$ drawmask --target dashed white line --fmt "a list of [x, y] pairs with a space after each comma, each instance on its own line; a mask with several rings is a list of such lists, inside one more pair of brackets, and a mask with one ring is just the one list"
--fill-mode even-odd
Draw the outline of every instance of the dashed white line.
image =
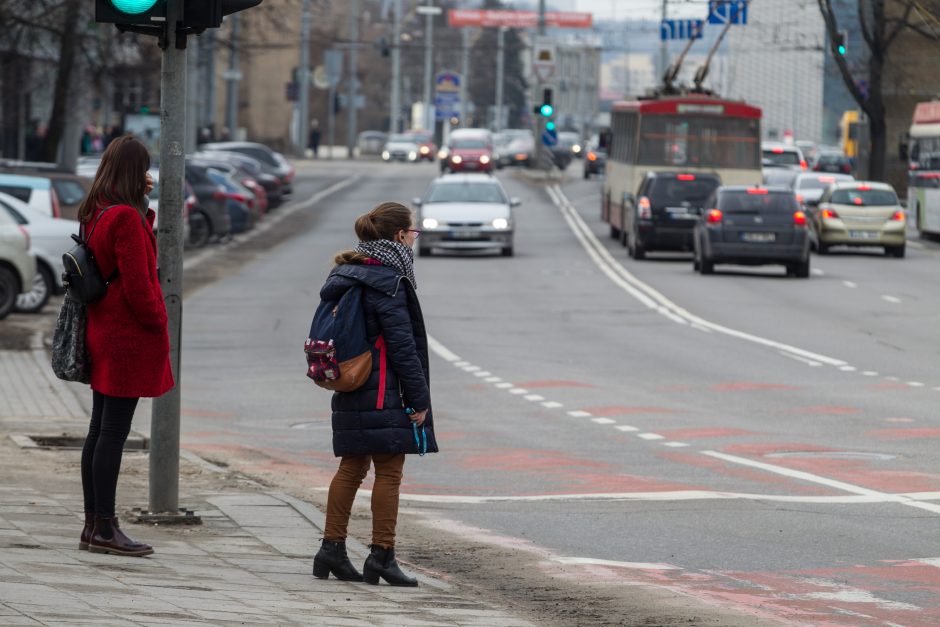
[[924, 387], [925, 384], [921, 382], [914, 381], [911, 381], [907, 382], [907, 385], [911, 387]]
[[590, 417], [592, 414], [589, 412], [578, 410], [568, 411], [567, 413], [569, 416], [577, 418], [586, 417]]
[[502, 381], [501, 377], [494, 376], [490, 376], [485, 379], [485, 382], [492, 383], [497, 383]]
[[667, 441], [662, 443], [664, 446], [676, 448], [683, 447], [687, 447], [690, 445], [687, 443], [675, 441]]
[[617, 425], [615, 428], [620, 431], [625, 432], [636, 432], [640, 430], [636, 427], [628, 425]]
[[857, 284], [851, 281], [843, 281], [842, 283], [845, 287], [850, 288], [857, 288]]
[[641, 433], [636, 436], [645, 440], [657, 440], [666, 439], [662, 435], [654, 433]]
[[487, 371], [480, 371], [472, 373], [477, 377], [487, 377], [491, 375], [491, 372]]
[[598, 418], [592, 418], [591, 421], [597, 424], [604, 425], [608, 425], [616, 423], [614, 420], [607, 418], [600, 417]]
[[894, 304], [901, 303], [901, 299], [893, 296], [887, 295], [882, 295], [881, 298], [887, 302], [894, 303]]
[[495, 387], [501, 389], [506, 389], [513, 388], [515, 384], [507, 382], [506, 382], [496, 383]]
[[844, 365], [839, 367], [840, 370], [847, 372], [853, 372], [857, 370], [857, 368], [853, 366], [848, 365]]
[[885, 376], [884, 378], [889, 381], [896, 382], [900, 381], [900, 378], [895, 376]]
[[524, 397], [525, 399], [526, 400], [534, 402], [540, 401], [544, 401], [546, 397], [536, 394], [529, 394]]
[[819, 269], [813, 268], [810, 273], [814, 275], [815, 276], [821, 276], [826, 275], [824, 271]]
[[529, 391], [525, 389], [513, 387], [508, 390], [510, 394], [518, 395], [522, 395], [527, 393]]
[[472, 365], [466, 365], [468, 366], [463, 366], [463, 370], [467, 372], [476, 372], [481, 370], [482, 369], [478, 366]]
[[874, 377], [879, 376], [879, 373], [875, 371], [869, 371], [863, 371], [861, 374], [864, 376], [870, 377]]
[[817, 361], [812, 360], [804, 357], [781, 351], [780, 350], [779, 354], [786, 357], [793, 359], [812, 367], [821, 367], [823, 364]]
[[563, 407], [563, 404], [559, 402], [553, 401], [547, 401], [542, 403], [542, 406], [547, 408], [552, 409]]
[[453, 364], [453, 365], [457, 367], [463, 367], [471, 364], [467, 361], [458, 361]]

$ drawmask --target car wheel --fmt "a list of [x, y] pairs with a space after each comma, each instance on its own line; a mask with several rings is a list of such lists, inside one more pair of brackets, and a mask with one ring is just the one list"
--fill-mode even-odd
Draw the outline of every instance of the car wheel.
[[189, 219], [190, 227], [190, 232], [189, 245], [195, 248], [201, 247], [207, 244], [211, 235], [212, 230], [210, 221], [207, 215], [201, 211], [196, 211], [191, 214]]
[[903, 244], [899, 246], [895, 246], [885, 247], [885, 254], [892, 256], [896, 258], [904, 258], [906, 254], [906, 246], [907, 245]]
[[49, 300], [55, 285], [54, 278], [51, 270], [45, 264], [41, 262], [37, 264], [37, 271], [34, 278], [32, 289], [28, 292], [17, 296], [14, 309], [18, 312], [23, 313], [39, 313]]
[[583, 173], [583, 177], [585, 180], [589, 180], [590, 178], [590, 172], [586, 170], [585, 169]]
[[793, 275], [798, 278], [810, 278], [810, 261], [809, 256], [803, 261], [793, 264]]
[[714, 262], [709, 259], [702, 258], [700, 261], [700, 270], [701, 274], [706, 275], [710, 275], [714, 273]]
[[426, 257], [431, 255], [431, 249], [426, 247], [419, 247], [418, 252], [419, 257]]
[[610, 237], [613, 239], [619, 239], [621, 235], [621, 229], [618, 228], [612, 225], [610, 227]]
[[14, 309], [19, 291], [19, 282], [17, 277], [11, 269], [4, 267], [0, 267], [0, 319], [4, 318]]
[[636, 233], [634, 232], [629, 240], [628, 250], [630, 257], [636, 260], [644, 260], [646, 252]]
[[829, 245], [824, 243], [821, 241], [817, 241], [816, 248], [816, 252], [821, 255], [825, 255], [829, 253], [830, 249]]
[[514, 254], [514, 250], [513, 246], [504, 247], [501, 251], [502, 256], [507, 257], [512, 257]]

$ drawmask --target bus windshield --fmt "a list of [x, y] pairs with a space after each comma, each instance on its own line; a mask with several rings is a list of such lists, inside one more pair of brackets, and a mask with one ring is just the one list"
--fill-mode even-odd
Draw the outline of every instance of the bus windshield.
[[754, 119], [700, 116], [695, 117], [687, 116], [677, 117], [662, 115], [651, 115], [642, 117], [641, 122], [638, 163], [642, 165], [704, 167], [738, 169], [760, 169], [760, 144], [759, 121]]

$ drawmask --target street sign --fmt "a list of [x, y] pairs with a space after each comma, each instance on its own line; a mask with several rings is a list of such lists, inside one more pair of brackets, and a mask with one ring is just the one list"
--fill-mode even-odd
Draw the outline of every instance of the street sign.
[[709, 6], [708, 23], [717, 25], [736, 24], [747, 24], [748, 0], [709, 0]]
[[557, 131], [554, 129], [545, 128], [541, 135], [541, 139], [544, 146], [549, 147], [553, 147], [557, 145], [558, 141], [557, 135]]
[[553, 40], [546, 37], [539, 37], [535, 39], [534, 47], [533, 70], [540, 83], [544, 83], [550, 80], [554, 76], [556, 69], [556, 48]]
[[241, 81], [243, 78], [243, 74], [241, 70], [235, 69], [226, 69], [222, 74], [222, 78], [227, 81]]
[[456, 115], [460, 107], [460, 89], [462, 78], [458, 73], [450, 71], [442, 71], [435, 74], [434, 87], [434, 98], [435, 118], [438, 120], [444, 120]]
[[[534, 28], [538, 26], [538, 13], [534, 11], [457, 9], [449, 9], [448, 14], [448, 26], [453, 27], [496, 27], [519, 28]], [[593, 28], [593, 14], [581, 12], [545, 12], [545, 18], [546, 26], [562, 28]]]
[[704, 20], [691, 20], [687, 19], [677, 20], [663, 20], [661, 23], [661, 40], [665, 41], [670, 40], [697, 39], [701, 38], [704, 25]]
[[442, 14], [443, 10], [441, 7], [433, 6], [422, 5], [417, 7], [416, 10], [417, 13], [423, 15], [429, 15], [434, 16]]
[[326, 71], [328, 83], [328, 87], [336, 87], [341, 80], [343, 71], [343, 52], [336, 50], [326, 50], [324, 54], [324, 64]]

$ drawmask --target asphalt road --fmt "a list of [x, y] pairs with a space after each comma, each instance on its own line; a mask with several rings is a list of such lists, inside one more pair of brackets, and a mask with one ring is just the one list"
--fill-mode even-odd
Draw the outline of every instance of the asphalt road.
[[[935, 291], [938, 247], [913, 241], [904, 260], [891, 259], [873, 251], [814, 256], [810, 280], [786, 279], [782, 269], [720, 267], [713, 277], [694, 274], [689, 255], [651, 255], [647, 261], [631, 261], [599, 221], [599, 181], [580, 181], [576, 162], [567, 182], [559, 186], [532, 185], [505, 171], [499, 175], [511, 195], [519, 197], [515, 256], [435, 256], [416, 260], [418, 291], [433, 341], [432, 395], [441, 454], [407, 460], [401, 502], [405, 515], [463, 540], [530, 555], [565, 569], [571, 591], [595, 580], [627, 596], [643, 584], [751, 617], [732, 624], [923, 625], [940, 623], [940, 553], [933, 536], [940, 514], [936, 403], [940, 396], [936, 341], [940, 296]], [[337, 465], [330, 448], [329, 395], [305, 379], [302, 344], [333, 254], [354, 244], [353, 220], [381, 200], [418, 197], [437, 172], [432, 165], [326, 164], [323, 169], [346, 186], [299, 212], [291, 238], [228, 267], [187, 297], [184, 312], [183, 446], [271, 481], [294, 480], [322, 493]], [[295, 201], [324, 189], [300, 178]], [[606, 616], [605, 622], [636, 625], [654, 617]], [[520, 595], [544, 573], [517, 584]], [[558, 623], [578, 624], [577, 613]], [[447, 571], [445, 559], [429, 566]]]

